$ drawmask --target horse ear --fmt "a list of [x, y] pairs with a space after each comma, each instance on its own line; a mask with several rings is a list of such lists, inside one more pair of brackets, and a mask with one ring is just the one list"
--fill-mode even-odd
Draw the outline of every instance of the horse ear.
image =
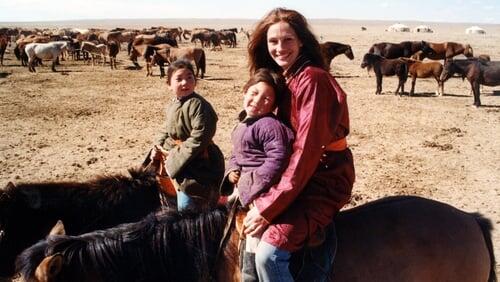
[[54, 235], [66, 235], [65, 228], [63, 222], [60, 220], [58, 220], [56, 224], [54, 226], [49, 233], [49, 236]]
[[38, 266], [35, 271], [35, 277], [38, 281], [42, 282], [47, 281], [54, 281], [55, 279], [54, 277], [59, 274], [62, 268], [63, 262], [63, 258], [61, 254], [54, 254], [56, 255], [49, 256], [43, 259], [41, 263]]
[[14, 183], [9, 181], [6, 186], [2, 189], [0, 189], [1, 190], [7, 191], [8, 190], [12, 189], [16, 187]]

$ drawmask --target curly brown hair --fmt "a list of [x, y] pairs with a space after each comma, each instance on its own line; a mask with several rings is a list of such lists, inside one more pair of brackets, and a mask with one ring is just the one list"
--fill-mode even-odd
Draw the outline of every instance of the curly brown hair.
[[252, 34], [248, 44], [249, 66], [250, 74], [261, 68], [268, 68], [280, 73], [283, 71], [279, 65], [272, 58], [269, 53], [267, 43], [267, 32], [270, 26], [276, 23], [282, 22], [286, 22], [293, 28], [299, 39], [303, 44], [303, 45], [299, 54], [306, 57], [311, 61], [313, 65], [327, 70], [322, 57], [319, 43], [315, 36], [310, 29], [306, 19], [302, 14], [294, 10], [283, 8], [275, 8], [268, 13], [261, 21], [257, 23], [255, 30]]

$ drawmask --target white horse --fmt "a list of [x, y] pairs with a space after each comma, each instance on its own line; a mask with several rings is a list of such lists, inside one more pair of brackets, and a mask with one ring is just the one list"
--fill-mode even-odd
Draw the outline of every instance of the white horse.
[[52, 60], [52, 71], [56, 72], [55, 65], [58, 57], [67, 47], [67, 41], [53, 41], [55, 42], [43, 43], [31, 43], [26, 45], [25, 51], [28, 56], [28, 66], [30, 72], [36, 72], [34, 65], [37, 58], [43, 60]]

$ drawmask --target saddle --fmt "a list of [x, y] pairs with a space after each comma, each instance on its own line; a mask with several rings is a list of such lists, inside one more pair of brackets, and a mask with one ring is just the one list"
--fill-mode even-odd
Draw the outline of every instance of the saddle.
[[295, 281], [320, 282], [328, 280], [334, 261], [337, 248], [337, 236], [334, 222], [332, 222], [324, 228], [320, 230], [311, 238], [309, 240], [305, 247], [298, 251], [293, 253], [290, 260], [290, 270]]

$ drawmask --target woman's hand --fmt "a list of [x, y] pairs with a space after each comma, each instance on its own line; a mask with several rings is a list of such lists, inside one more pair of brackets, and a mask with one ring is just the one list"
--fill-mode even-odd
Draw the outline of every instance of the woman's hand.
[[250, 209], [245, 218], [243, 224], [243, 233], [247, 235], [255, 237], [259, 237], [266, 229], [269, 224], [269, 223], [265, 218], [260, 215], [260, 213], [256, 207], [254, 205], [254, 207]]
[[235, 171], [231, 171], [228, 176], [228, 180], [232, 183], [236, 185], [238, 183], [240, 176], [240, 171], [236, 170]]

